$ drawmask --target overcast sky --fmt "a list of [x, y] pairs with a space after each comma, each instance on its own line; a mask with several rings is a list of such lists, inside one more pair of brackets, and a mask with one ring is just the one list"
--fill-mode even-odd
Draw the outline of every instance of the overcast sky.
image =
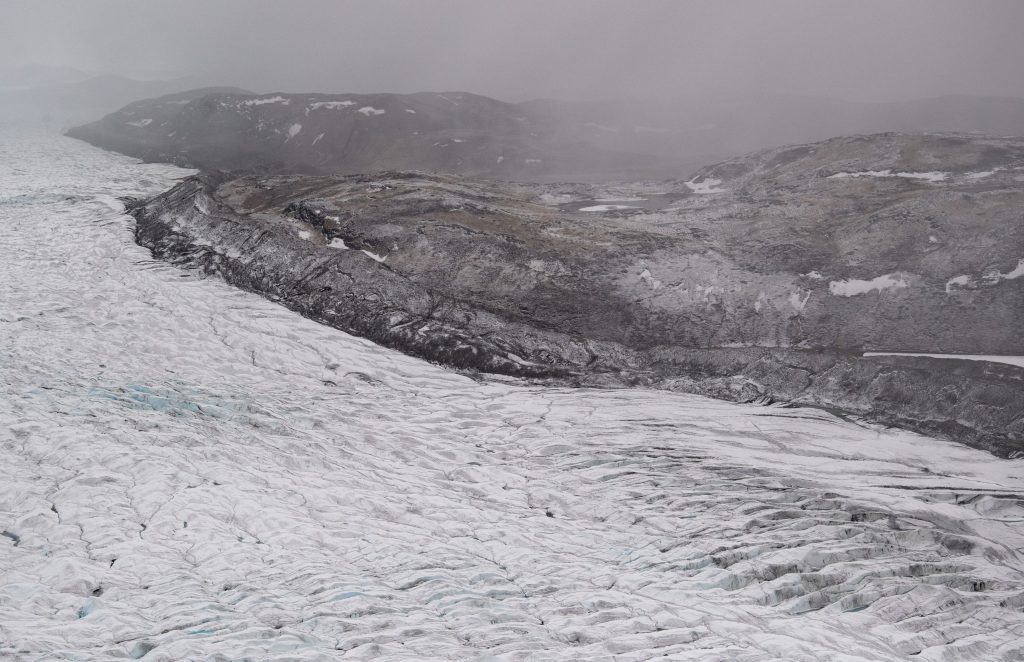
[[401, 0], [92, 0], [88, 1], [0, 0], [0, 67], [39, 63], [145, 77], [202, 76], [205, 82], [237, 85], [257, 91], [392, 92], [459, 89], [514, 101], [538, 97], [583, 98], [679, 98], [695, 101], [770, 92], [818, 95], [865, 101], [897, 100], [955, 93], [1024, 96], [1024, 0], [710, 0]]

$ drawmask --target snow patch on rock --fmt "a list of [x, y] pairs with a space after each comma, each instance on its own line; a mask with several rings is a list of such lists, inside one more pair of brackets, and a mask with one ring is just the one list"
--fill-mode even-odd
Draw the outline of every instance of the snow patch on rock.
[[794, 311], [799, 314], [803, 312], [813, 292], [809, 290], [805, 291], [799, 290], [791, 293], [789, 297], [789, 302]]
[[945, 286], [945, 292], [949, 294], [958, 289], [962, 289], [970, 286], [973, 282], [973, 278], [968, 275], [961, 275], [948, 280]]
[[343, 101], [335, 101], [315, 102], [309, 105], [309, 110], [330, 109], [336, 109], [343, 108], [355, 105], [354, 101], [347, 100]]
[[661, 287], [662, 283], [661, 281], [653, 277], [648, 269], [644, 269], [639, 275], [640, 280], [646, 284], [653, 289], [657, 289]]
[[694, 178], [684, 183], [693, 193], [700, 194], [709, 194], [722, 193], [728, 191], [719, 187], [723, 180], [712, 178], [706, 178], [702, 181], [698, 182]]
[[828, 179], [858, 178], [863, 177], [890, 178], [898, 178], [922, 180], [930, 182], [938, 182], [947, 179], [948, 173], [935, 171], [923, 172], [894, 172], [890, 169], [873, 171], [840, 172], [829, 176]]
[[239, 106], [247, 106], [247, 107], [264, 105], [267, 104], [280, 103], [284, 105], [290, 105], [290, 99], [280, 96], [274, 96], [272, 97], [267, 97], [249, 100], [241, 102]]
[[638, 209], [641, 207], [627, 205], [602, 204], [580, 208], [579, 211], [584, 212], [604, 212], [617, 210], [634, 209]]
[[847, 297], [865, 294], [875, 291], [880, 292], [887, 289], [898, 289], [910, 287], [902, 274], [895, 273], [882, 275], [870, 280], [851, 279], [838, 281], [830, 281], [829, 286], [830, 294]]

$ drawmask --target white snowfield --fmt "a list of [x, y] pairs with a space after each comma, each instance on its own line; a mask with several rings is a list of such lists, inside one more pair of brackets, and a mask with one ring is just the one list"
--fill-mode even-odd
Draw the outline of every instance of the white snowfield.
[[0, 132], [0, 149], [19, 156], [18, 169], [0, 169], [0, 467], [0, 658], [14, 660], [411, 660], [905, 660], [1012, 660], [1024, 656], [1024, 460], [1005, 461], [956, 444], [844, 422], [817, 410], [745, 406], [658, 391], [545, 389], [500, 380], [480, 383], [314, 323], [268, 301], [160, 262], [132, 242], [132, 224], [113, 195], [152, 195], [187, 173], [169, 166], [144, 164], [57, 136]]

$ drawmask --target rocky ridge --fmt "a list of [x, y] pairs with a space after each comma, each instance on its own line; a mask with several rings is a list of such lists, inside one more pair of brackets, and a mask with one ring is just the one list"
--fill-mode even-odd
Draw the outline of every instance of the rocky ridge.
[[964, 441], [1006, 456], [1024, 450], [1024, 370], [1005, 365], [904, 357], [860, 357], [862, 351], [1024, 354], [1016, 326], [1024, 306], [1022, 299], [1024, 141], [971, 136], [882, 134], [772, 150], [706, 168], [688, 180], [626, 186], [532, 185], [479, 181], [454, 176], [399, 173], [326, 177], [200, 174], [150, 202], [132, 204], [139, 242], [165, 258], [200, 268], [276, 300], [314, 319], [416, 355], [465, 369], [586, 384], [643, 384], [747, 401], [783, 401], [812, 405]]
[[171, 162], [204, 169], [257, 170], [270, 173], [347, 174], [385, 170], [417, 170], [526, 181], [593, 181], [677, 178], [702, 166], [740, 154], [779, 145], [818, 141], [834, 136], [899, 131], [977, 131], [993, 136], [1024, 134], [1024, 99], [960, 96], [884, 104], [866, 104], [822, 98], [779, 95], [697, 105], [679, 102], [633, 99], [570, 102], [546, 99], [512, 103], [463, 92], [400, 94], [330, 94], [256, 93], [227, 89], [208, 89], [135, 102], [95, 122], [73, 129], [69, 134], [103, 147], [151, 161]]

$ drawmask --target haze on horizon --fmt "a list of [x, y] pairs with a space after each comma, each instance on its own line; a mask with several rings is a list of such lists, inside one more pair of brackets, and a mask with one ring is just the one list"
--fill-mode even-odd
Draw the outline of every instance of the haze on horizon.
[[260, 92], [400, 92], [461, 90], [513, 101], [544, 97], [571, 99], [661, 99], [697, 103], [771, 94], [826, 96], [854, 101], [885, 102], [954, 94], [1024, 97], [1024, 40], [1020, 40], [1024, 3], [1017, 0], [857, 0], [690, 1], [536, 0], [432, 0], [428, 2], [329, 0], [295, 0], [287, 3], [262, 0], [177, 0], [69, 2], [6, 0], [0, 32], [0, 70], [34, 63], [145, 78], [193, 77], [204, 84], [236, 85]]

